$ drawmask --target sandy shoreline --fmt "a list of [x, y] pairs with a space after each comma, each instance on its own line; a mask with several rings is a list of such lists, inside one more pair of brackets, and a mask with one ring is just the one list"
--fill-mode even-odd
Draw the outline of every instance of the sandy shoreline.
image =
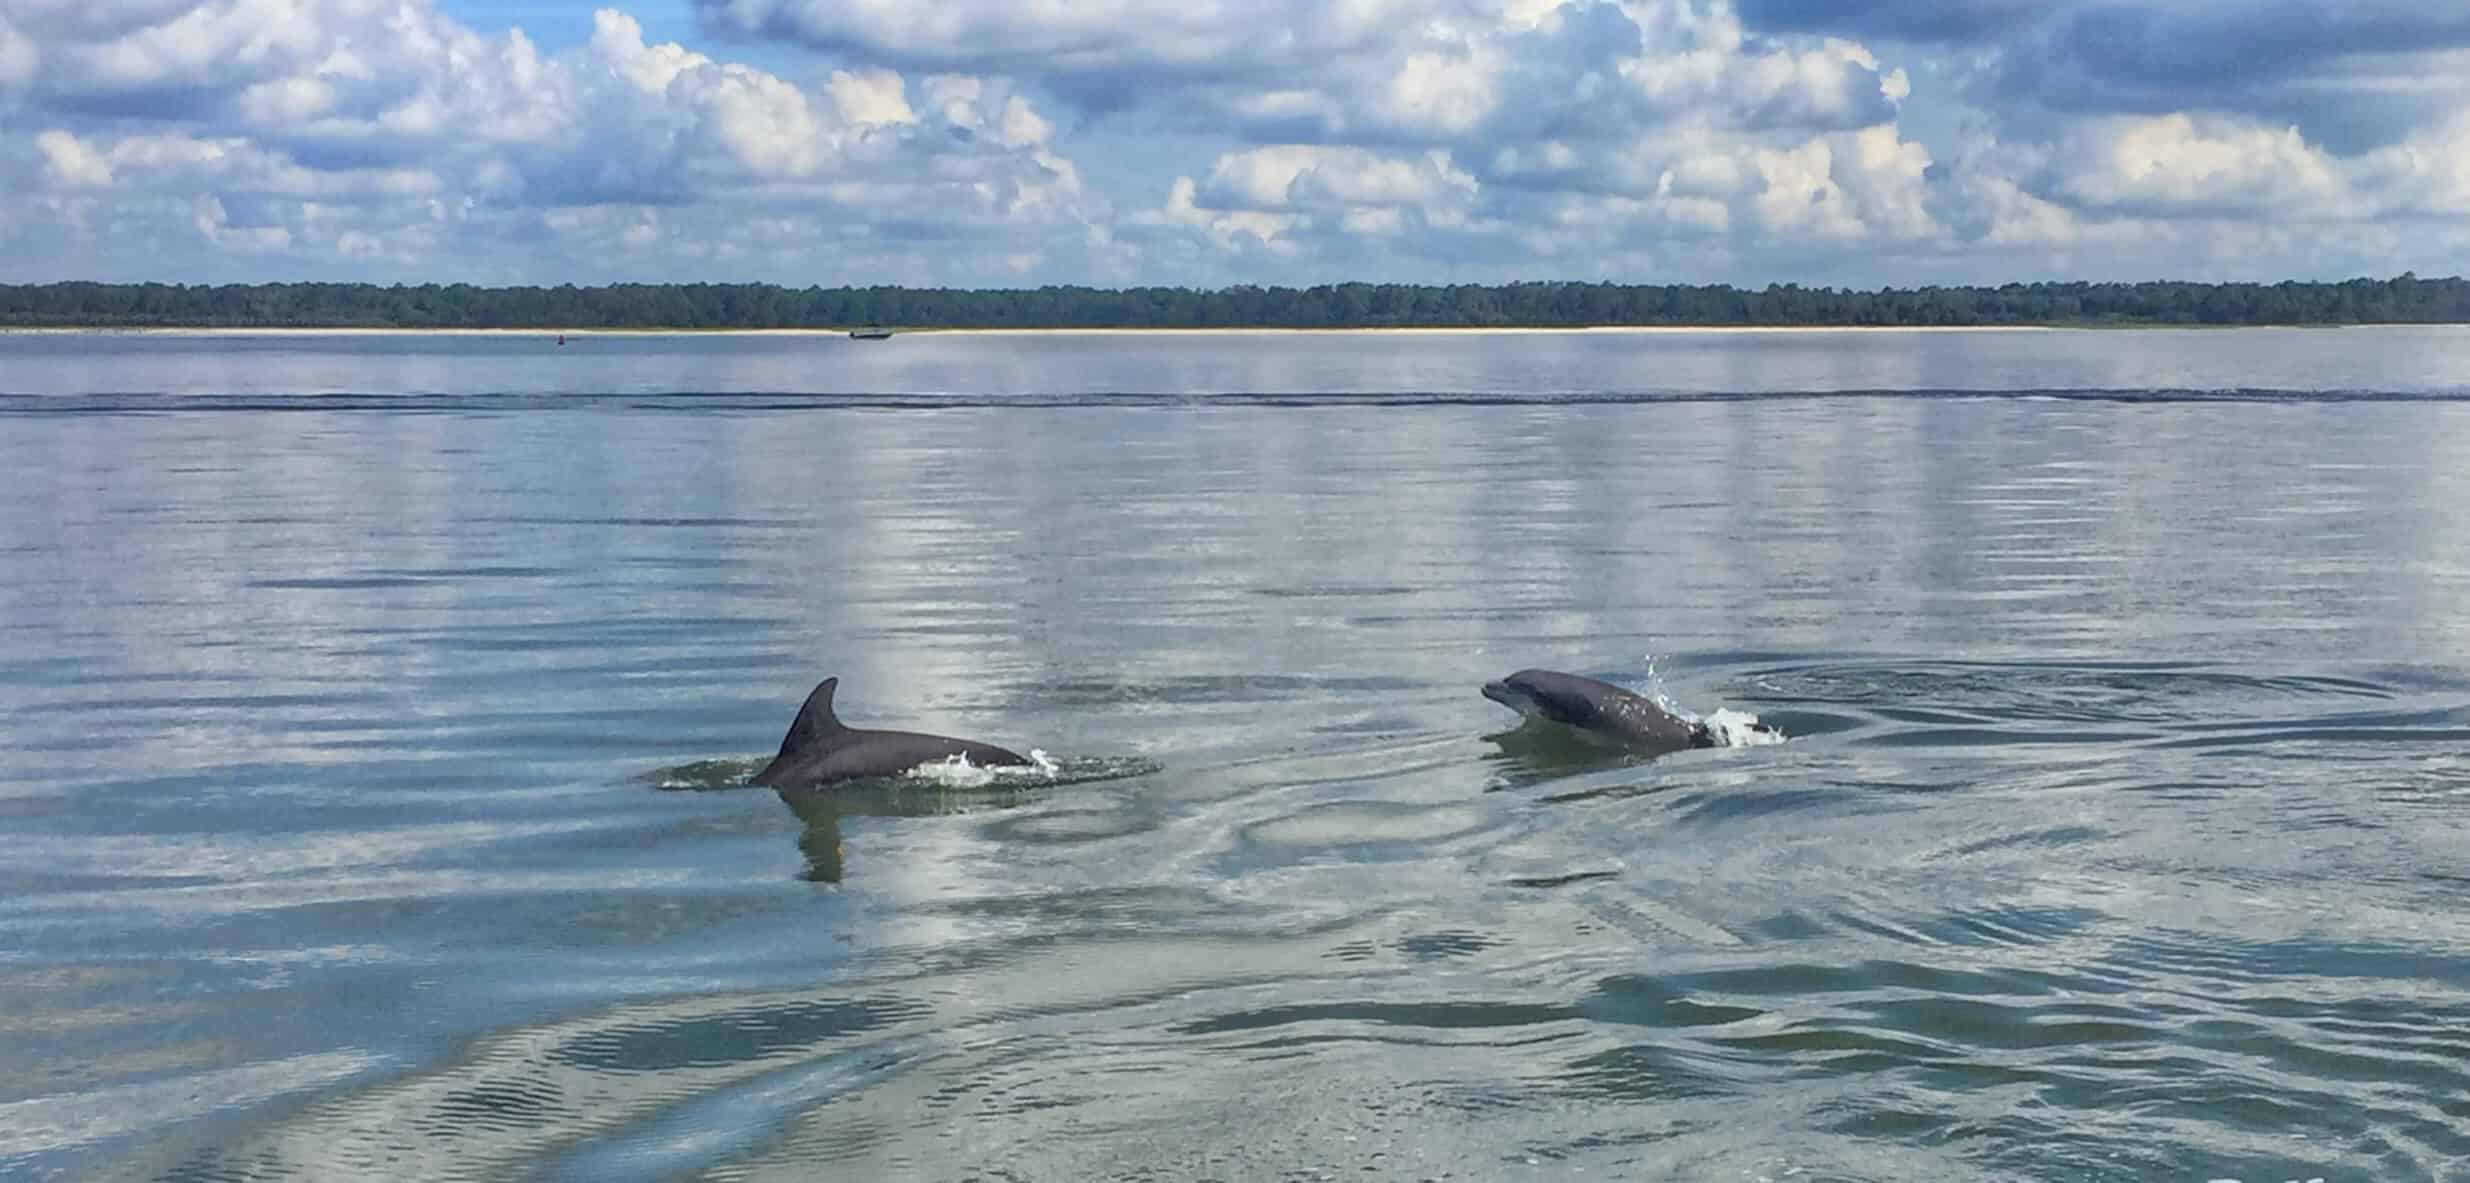
[[[2182, 325], [2137, 323], [2116, 325], [2036, 324], [1951, 326], [1780, 325], [1514, 326], [1347, 328], [1214, 327], [1106, 328], [927, 328], [894, 330], [894, 336], [1133, 336], [1232, 335], [1343, 336], [1352, 335], [1805, 334], [2106, 332], [2126, 330], [2169, 329], [2218, 331], [2245, 328], [2470, 328], [2459, 324]], [[848, 330], [812, 328], [537, 328], [168, 327], [108, 326], [92, 327], [0, 326], [0, 335], [117, 335], [187, 337], [453, 336], [502, 337], [742, 336], [848, 338]]]

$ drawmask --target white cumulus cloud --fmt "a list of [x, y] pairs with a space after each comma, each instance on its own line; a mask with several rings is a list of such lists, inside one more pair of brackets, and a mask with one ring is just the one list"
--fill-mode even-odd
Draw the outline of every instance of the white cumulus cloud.
[[[431, 277], [475, 272], [555, 281], [678, 266], [722, 266], [788, 281], [818, 277], [798, 269], [875, 257], [919, 280], [973, 258], [907, 249], [908, 240], [984, 240], [1010, 258], [1050, 253], [1021, 247], [1056, 240], [1101, 256], [1075, 165], [1048, 147], [1053, 127], [1030, 96], [1001, 81], [944, 75], [917, 83], [887, 69], [838, 70], [801, 81], [644, 37], [640, 23], [619, 8], [577, 14], [590, 31], [578, 47], [547, 55], [522, 30], [474, 31], [422, 0], [227, 0], [190, 4], [102, 0], [78, 9], [44, 0], [21, 22], [40, 43], [0, 39], [0, 63], [35, 61], [0, 107], [6, 123], [40, 121], [13, 152], [0, 129], [0, 158], [32, 162], [52, 199], [15, 194], [1, 244], [22, 269], [158, 273], [167, 259], [271, 257], [309, 268], [409, 262]], [[910, 94], [924, 94], [928, 114], [910, 108]]]
[[2059, 189], [2090, 206], [2264, 210], [2280, 208], [2324, 209], [2342, 200], [2345, 187], [2334, 165], [2293, 127], [2272, 128], [2219, 121], [2204, 123], [2182, 113], [2149, 118], [2109, 118], [2088, 123], [2069, 142], [2062, 160], [2068, 174]]
[[107, 160], [90, 149], [75, 136], [63, 130], [53, 129], [37, 135], [35, 142], [55, 182], [68, 187], [103, 187], [112, 184], [113, 173]]
[[1933, 6], [1774, 0], [692, 0], [702, 38], [648, 36], [641, 5], [530, 3], [524, 29], [434, 0], [0, 0], [0, 176], [0, 277], [573, 279], [762, 278], [794, 283], [1599, 278], [1897, 283], [2132, 273], [2199, 275], [2470, 270], [2470, 20], [2443, 7], [2367, 0], [2334, 20], [2321, 5], [1964, 0]]
[[32, 39], [16, 30], [5, 12], [0, 12], [0, 93], [16, 90], [29, 84], [35, 76], [39, 63], [37, 47]]
[[1254, 149], [1223, 155], [1214, 165], [1203, 193], [1211, 205], [1227, 208], [1276, 209], [1379, 205], [1428, 205], [1462, 202], [1476, 188], [1471, 177], [1451, 167], [1446, 152], [1433, 152], [1417, 157], [1389, 157], [1362, 149], [1309, 145], [1289, 145]]

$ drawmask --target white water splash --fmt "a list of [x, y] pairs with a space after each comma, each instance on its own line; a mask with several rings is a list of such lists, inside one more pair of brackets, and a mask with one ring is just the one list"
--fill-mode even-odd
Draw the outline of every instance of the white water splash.
[[1756, 714], [1722, 707], [1708, 715], [1702, 716], [1681, 706], [1667, 694], [1653, 656], [1649, 654], [1644, 682], [1640, 692], [1661, 708], [1681, 719], [1704, 724], [1712, 738], [1721, 746], [1758, 746], [1785, 742], [1786, 737], [1779, 731], [1763, 725]]
[[1680, 714], [1680, 708], [1667, 694], [1653, 654], [1649, 652], [1646, 656], [1646, 670], [1643, 684], [1639, 692], [1667, 711]]
[[1061, 766], [1041, 749], [1033, 748], [1027, 755], [1029, 763], [1022, 765], [983, 767], [972, 764], [965, 754], [956, 754], [941, 761], [920, 765], [907, 775], [912, 778], [946, 788], [983, 788], [992, 786], [1030, 783], [1054, 779]]
[[1763, 725], [1755, 714], [1721, 707], [1703, 720], [1711, 736], [1724, 746], [1752, 746], [1782, 743], [1786, 738], [1782, 732]]

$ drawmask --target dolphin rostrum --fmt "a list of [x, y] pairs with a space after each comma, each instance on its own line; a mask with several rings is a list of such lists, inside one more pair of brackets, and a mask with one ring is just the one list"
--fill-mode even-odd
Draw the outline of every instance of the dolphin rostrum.
[[1483, 685], [1483, 696], [1518, 712], [1530, 721], [1541, 720], [1566, 726], [1584, 739], [1653, 756], [1686, 749], [1718, 746], [1721, 742], [1704, 723], [1681, 719], [1648, 698], [1603, 681], [1555, 671], [1530, 668]]
[[781, 790], [811, 789], [856, 779], [892, 777], [959, 754], [978, 767], [1029, 764], [1027, 760], [1010, 750], [970, 740], [912, 732], [848, 728], [836, 716], [832, 705], [838, 677], [830, 677], [817, 684], [789, 729], [774, 760], [748, 782]]

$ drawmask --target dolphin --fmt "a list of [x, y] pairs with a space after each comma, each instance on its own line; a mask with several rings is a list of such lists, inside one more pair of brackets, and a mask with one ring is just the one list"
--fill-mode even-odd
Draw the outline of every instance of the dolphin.
[[785, 791], [818, 788], [849, 780], [890, 777], [958, 755], [981, 767], [1029, 764], [1022, 756], [1003, 748], [970, 740], [912, 732], [847, 728], [836, 716], [832, 705], [838, 677], [827, 677], [813, 689], [787, 733], [776, 758], [748, 782]]
[[1616, 747], [1651, 756], [1689, 749], [1719, 746], [1720, 742], [1705, 724], [1681, 719], [1645, 697], [1603, 681], [1556, 671], [1529, 668], [1483, 685], [1482, 695], [1525, 716], [1530, 722], [1541, 720], [1565, 726], [1580, 737], [1602, 746]]

